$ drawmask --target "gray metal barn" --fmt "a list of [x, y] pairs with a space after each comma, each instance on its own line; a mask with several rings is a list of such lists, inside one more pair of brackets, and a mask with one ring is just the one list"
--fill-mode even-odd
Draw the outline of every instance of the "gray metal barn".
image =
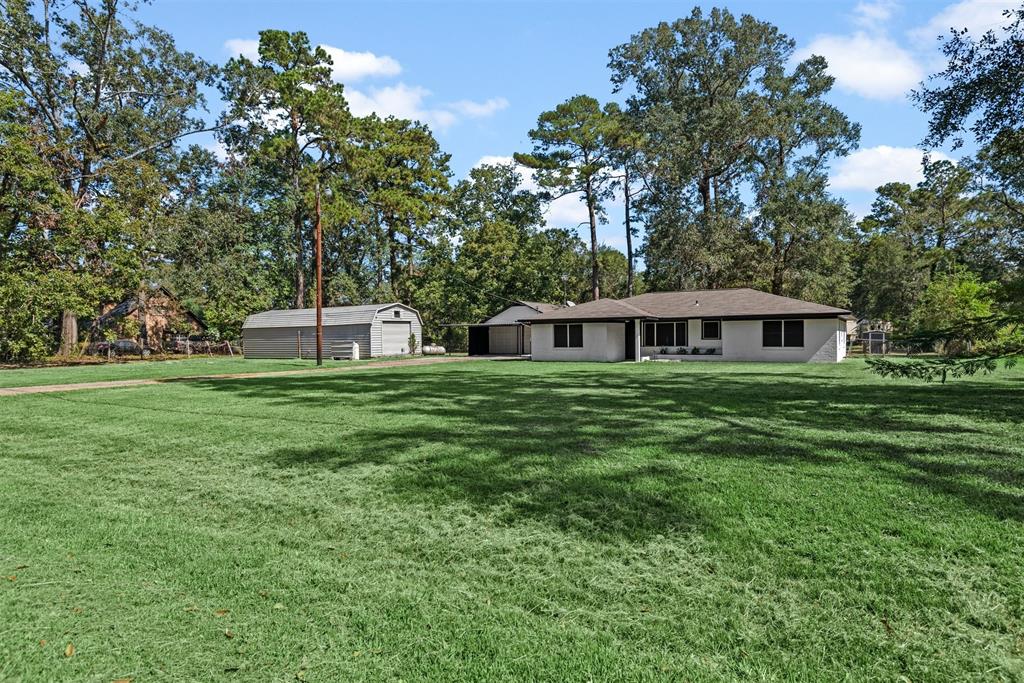
[[[420, 354], [422, 347], [422, 324], [418, 311], [399, 303], [362, 305], [323, 308], [323, 349], [325, 358], [336, 354], [331, 351], [345, 346], [345, 341], [358, 343], [360, 358], [410, 354], [409, 336], [415, 334], [416, 344], [415, 352]], [[248, 316], [242, 328], [244, 354], [246, 358], [312, 358], [316, 357], [315, 309], [268, 310]]]

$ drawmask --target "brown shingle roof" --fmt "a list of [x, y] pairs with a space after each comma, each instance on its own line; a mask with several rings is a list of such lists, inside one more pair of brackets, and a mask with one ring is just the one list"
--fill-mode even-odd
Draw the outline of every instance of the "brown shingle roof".
[[775, 295], [749, 288], [702, 290], [675, 292], [652, 292], [621, 300], [605, 299], [547, 313], [532, 319], [533, 324], [559, 320], [585, 320], [643, 318], [741, 318], [783, 316], [837, 316], [850, 314], [847, 310], [792, 298]]
[[530, 319], [530, 323], [539, 322], [548, 322], [558, 320], [597, 320], [645, 318], [650, 316], [647, 312], [638, 308], [624, 300], [606, 299], [566, 307], [551, 311]]

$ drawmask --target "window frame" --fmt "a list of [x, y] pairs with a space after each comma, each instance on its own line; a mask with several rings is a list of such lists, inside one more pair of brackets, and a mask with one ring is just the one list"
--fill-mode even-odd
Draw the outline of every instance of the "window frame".
[[[799, 349], [806, 348], [806, 325], [804, 319], [762, 319], [762, 349]], [[765, 345], [765, 323], [779, 323], [779, 345]], [[787, 324], [794, 325], [799, 323], [800, 329], [800, 345], [787, 343], [787, 335], [786, 330]]]
[[[676, 343], [675, 346], [680, 347], [688, 347], [688, 338], [689, 334], [688, 331], [689, 323], [688, 319], [683, 321], [676, 321], [675, 338]], [[681, 327], [682, 329], [682, 341], [680, 341], [680, 336], [679, 332]]]
[[[655, 330], [655, 342], [654, 346], [668, 348], [676, 346], [675, 341], [675, 322], [657, 322]], [[660, 337], [660, 333], [663, 328], [668, 328], [671, 334], [671, 338], [669, 341], [663, 342]]]
[[[721, 319], [701, 319], [701, 340], [716, 341], [720, 341], [722, 332], [722, 323]], [[715, 323], [718, 327], [718, 331], [716, 336], [710, 337], [706, 335], [705, 326], [708, 322]]]
[[393, 318], [401, 318], [401, 310], [396, 308], [393, 312]]
[[[651, 348], [655, 347], [656, 335], [656, 322], [643, 322], [643, 326], [641, 344], [642, 347]], [[648, 325], [655, 331], [651, 335], [647, 335]]]
[[[562, 349], [583, 348], [583, 323], [557, 323], [553, 325], [553, 348], [558, 349]], [[559, 344], [559, 328], [563, 329], [564, 339], [564, 343]], [[574, 337], [577, 330], [579, 335], [578, 344], [574, 344]]]

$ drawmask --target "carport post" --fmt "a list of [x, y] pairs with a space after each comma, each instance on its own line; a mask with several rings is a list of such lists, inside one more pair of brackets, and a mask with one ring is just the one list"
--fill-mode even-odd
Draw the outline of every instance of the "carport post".
[[640, 362], [641, 358], [641, 327], [642, 323], [640, 319], [635, 319], [634, 324], [634, 362]]

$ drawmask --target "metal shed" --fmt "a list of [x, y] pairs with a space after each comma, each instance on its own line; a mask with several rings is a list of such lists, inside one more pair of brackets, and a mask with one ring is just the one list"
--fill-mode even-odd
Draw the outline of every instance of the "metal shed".
[[[414, 334], [416, 341], [415, 352], [420, 353], [422, 346], [422, 323], [419, 313], [414, 309], [401, 303], [387, 303], [323, 308], [323, 344], [325, 357], [332, 355], [332, 348], [343, 342], [357, 342], [361, 358], [410, 354], [409, 336]], [[246, 358], [316, 358], [315, 308], [265, 311], [248, 316], [242, 328], [243, 351]]]

